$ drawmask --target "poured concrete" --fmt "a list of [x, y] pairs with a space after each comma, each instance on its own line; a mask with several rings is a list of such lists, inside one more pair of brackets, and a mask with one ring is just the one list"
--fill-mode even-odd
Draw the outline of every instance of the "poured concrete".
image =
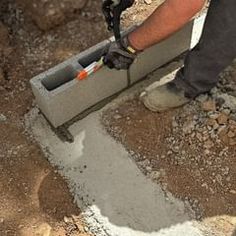
[[[102, 110], [89, 115], [84, 119], [73, 124], [69, 129], [75, 140], [72, 144], [62, 142], [53, 132], [44, 118], [38, 114], [36, 109], [31, 112], [27, 121], [32, 130], [35, 137], [44, 151], [52, 165], [58, 166], [59, 171], [67, 180], [72, 193], [79, 206], [83, 206], [84, 215], [89, 225], [89, 229], [97, 236], [146, 236], [150, 235], [155, 236], [180, 236], [185, 235], [202, 236], [200, 231], [190, 219], [190, 214], [184, 203], [176, 199], [170, 193], [164, 193], [159, 185], [154, 183], [143, 175], [122, 145], [114, 141], [106, 132], [100, 122]], [[142, 83], [128, 91], [110, 104], [109, 107], [128, 99], [149, 83], [151, 83], [164, 75], [167, 72], [163, 69], [156, 73], [154, 77]], [[171, 67], [171, 70], [176, 69]]]

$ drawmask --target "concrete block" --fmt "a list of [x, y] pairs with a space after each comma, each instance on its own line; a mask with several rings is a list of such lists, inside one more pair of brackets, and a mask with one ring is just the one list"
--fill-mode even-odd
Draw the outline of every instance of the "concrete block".
[[78, 81], [74, 78], [77, 73], [92, 62], [99, 59], [104, 49], [111, 43], [107, 40], [83, 52], [76, 56], [37, 76], [31, 80], [31, 84], [33, 92], [36, 98], [36, 101], [40, 109], [55, 128], [70, 120], [82, 112], [101, 101], [117, 93], [126, 88], [128, 84], [127, 71], [121, 71], [111, 70], [106, 67], [103, 68], [83, 81]]
[[182, 53], [190, 48], [193, 24], [193, 21], [191, 21], [181, 30], [166, 40], [146, 50], [138, 56], [137, 60], [131, 67], [129, 71], [129, 77], [131, 85], [144, 77], [148, 74], [170, 61]]

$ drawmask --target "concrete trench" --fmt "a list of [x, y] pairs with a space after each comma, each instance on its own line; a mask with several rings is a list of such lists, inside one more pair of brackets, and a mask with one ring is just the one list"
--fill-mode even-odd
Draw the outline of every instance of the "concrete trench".
[[[91, 232], [99, 236], [132, 236], [151, 235], [155, 236], [164, 235], [172, 236], [185, 235], [199, 236], [203, 235], [196, 222], [191, 221], [191, 213], [185, 204], [168, 193], [163, 192], [160, 186], [154, 183], [143, 175], [122, 145], [115, 142], [105, 131], [100, 121], [102, 112], [109, 107], [113, 106], [131, 97], [152, 82], [152, 79], [140, 83], [123, 93], [116, 99], [100, 110], [92, 113], [83, 119], [72, 124], [68, 129], [74, 139], [73, 143], [63, 142], [57, 137], [44, 117], [38, 113], [38, 108], [34, 108], [26, 117], [26, 124], [41, 147], [51, 164], [56, 166], [61, 174], [66, 178], [72, 194], [78, 205], [82, 210]], [[85, 106], [81, 108], [82, 100], [73, 102], [82, 93], [75, 93], [78, 81], [72, 80], [63, 85], [59, 84], [57, 89], [45, 89], [45, 83], [50, 87], [46, 78], [51, 74], [60, 73], [61, 65], [33, 79], [31, 84], [40, 108], [55, 127], [62, 123], [71, 119], [75, 112], [81, 111], [93, 103], [93, 99]], [[192, 48], [196, 44], [200, 36], [204, 18], [193, 23], [190, 28], [192, 37], [189, 43]], [[76, 56], [76, 62], [80, 61], [77, 65], [73, 64], [75, 58], [69, 59], [63, 66], [68, 69], [62, 73], [73, 78], [75, 69], [79, 68], [83, 63], [88, 64], [87, 59], [83, 62]], [[156, 75], [160, 78], [176, 69], [171, 65], [157, 70]], [[116, 88], [110, 90], [112, 94], [115, 90], [127, 87], [127, 77], [123, 75], [124, 80], [116, 83]], [[67, 97], [66, 101], [73, 101], [68, 111], [60, 108], [64, 106], [63, 101]], [[135, 82], [141, 78], [137, 68], [130, 72], [135, 74]], [[93, 89], [92, 80], [96, 84], [96, 79], [87, 80], [89, 90]], [[96, 94], [100, 98], [105, 98], [107, 94]], [[114, 77], [120, 78], [122, 72], [118, 72]], [[100, 45], [102, 49], [109, 42], [104, 42]], [[110, 72], [102, 71], [100, 76]], [[81, 58], [86, 58], [86, 52]], [[95, 53], [93, 49], [88, 53]], [[54, 119], [59, 115], [59, 120]], [[185, 46], [179, 52], [183, 50]]]

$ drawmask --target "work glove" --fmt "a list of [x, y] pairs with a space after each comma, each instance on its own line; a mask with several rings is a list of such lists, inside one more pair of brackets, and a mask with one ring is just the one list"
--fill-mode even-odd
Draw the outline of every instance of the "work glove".
[[104, 60], [103, 60], [105, 65], [112, 69], [114, 68], [118, 70], [125, 70], [129, 69], [129, 68], [136, 58], [137, 54], [137, 51], [130, 46], [129, 45], [127, 37], [123, 37], [119, 42], [112, 42], [104, 56]]

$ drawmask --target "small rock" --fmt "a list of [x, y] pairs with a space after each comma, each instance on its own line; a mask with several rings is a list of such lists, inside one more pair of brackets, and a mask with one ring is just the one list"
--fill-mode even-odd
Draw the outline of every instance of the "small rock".
[[69, 223], [70, 221], [70, 219], [68, 217], [64, 216], [64, 221], [65, 223]]
[[170, 149], [167, 153], [168, 156], [171, 156], [173, 153]]
[[84, 230], [85, 232], [89, 232], [89, 228], [86, 226], [85, 225]]
[[209, 118], [216, 120], [218, 118], [219, 114], [217, 113], [212, 113], [214, 114], [209, 114]]
[[222, 176], [219, 174], [217, 174], [216, 177], [217, 182], [221, 185], [222, 185]]
[[178, 123], [174, 120], [172, 122], [172, 127], [174, 128], [178, 127]]
[[204, 142], [208, 140], [210, 136], [208, 135], [210, 134], [204, 134], [202, 138], [202, 139]]
[[176, 153], [178, 153], [180, 148], [179, 146], [173, 146], [171, 150]]
[[147, 165], [146, 169], [149, 173], [150, 172], [152, 171], [152, 167], [148, 166]]
[[161, 159], [165, 159], [165, 155], [161, 155]]
[[209, 92], [213, 95], [213, 94], [217, 94], [218, 93], [218, 89], [219, 88], [215, 87]]
[[208, 189], [208, 184], [207, 183], [203, 183], [201, 186], [204, 188]]
[[236, 194], [236, 190], [230, 190], [229, 192], [232, 194]]
[[231, 111], [230, 109], [223, 109], [221, 112], [228, 116], [230, 115]]
[[44, 223], [40, 225], [37, 230], [36, 235], [41, 236], [50, 236], [51, 234], [51, 229], [52, 229], [50, 225], [46, 223]]
[[209, 139], [204, 143], [204, 147], [207, 149], [209, 149], [213, 147], [214, 145], [214, 143], [210, 140]]
[[236, 129], [236, 121], [232, 120], [230, 120], [229, 123], [230, 125], [235, 127]]
[[223, 136], [227, 135], [228, 131], [228, 127], [224, 126], [222, 128], [221, 126], [218, 130], [218, 134], [220, 138], [225, 137]]
[[196, 101], [200, 102], [201, 103], [202, 103], [208, 100], [208, 95], [206, 94], [203, 94], [199, 95], [196, 99]]
[[229, 118], [226, 114], [222, 113], [221, 112], [217, 119], [218, 123], [218, 124], [222, 125], [227, 124]]
[[186, 155], [186, 151], [184, 150], [183, 149], [181, 153], [184, 157]]
[[223, 174], [227, 176], [229, 174], [230, 170], [230, 168], [229, 167], [225, 167], [223, 171]]
[[160, 177], [160, 172], [158, 171], [155, 171], [151, 172], [149, 176], [150, 176], [150, 178], [154, 180], [158, 180]]
[[202, 142], [203, 138], [201, 134], [199, 133], [197, 133], [196, 136], [199, 141]]
[[215, 101], [211, 100], [209, 100], [202, 103], [202, 109], [205, 111], [216, 111], [216, 105]]
[[226, 179], [227, 182], [230, 182], [231, 181], [231, 177], [229, 175]]
[[152, 0], [144, 0], [144, 2], [148, 5], [150, 5], [152, 2]]
[[115, 114], [114, 117], [115, 120], [121, 119], [123, 117], [119, 114]]
[[236, 140], [231, 138], [229, 141], [229, 145], [232, 146], [236, 146]]
[[230, 145], [229, 144], [230, 141], [227, 135], [225, 135], [221, 137], [222, 142], [226, 145]]
[[195, 129], [196, 121], [186, 121], [183, 125], [183, 131], [185, 134], [189, 134]]
[[217, 125], [217, 121], [214, 119], [208, 119], [207, 121], [207, 125], [213, 127], [215, 127]]
[[224, 101], [224, 107], [226, 107], [230, 109], [231, 110], [232, 110], [236, 109], [236, 97], [226, 94], [221, 94], [219, 97], [223, 99], [224, 99], [225, 103]]
[[225, 103], [225, 100], [224, 99], [220, 97], [216, 97], [216, 104], [218, 107], [222, 107]]
[[218, 130], [219, 126], [220, 125], [216, 122], [213, 127], [214, 130]]
[[150, 161], [148, 159], [144, 159], [146, 160], [141, 161], [138, 163], [141, 167], [145, 168], [150, 165]]
[[236, 113], [234, 114], [230, 114], [230, 119], [234, 121], [236, 121]]
[[231, 138], [235, 137], [235, 133], [233, 131], [229, 131], [227, 135], [230, 139]]
[[1, 114], [0, 115], [0, 122], [5, 122], [7, 119], [5, 115]]
[[204, 151], [205, 155], [210, 155], [211, 154], [210, 150], [207, 149]]

